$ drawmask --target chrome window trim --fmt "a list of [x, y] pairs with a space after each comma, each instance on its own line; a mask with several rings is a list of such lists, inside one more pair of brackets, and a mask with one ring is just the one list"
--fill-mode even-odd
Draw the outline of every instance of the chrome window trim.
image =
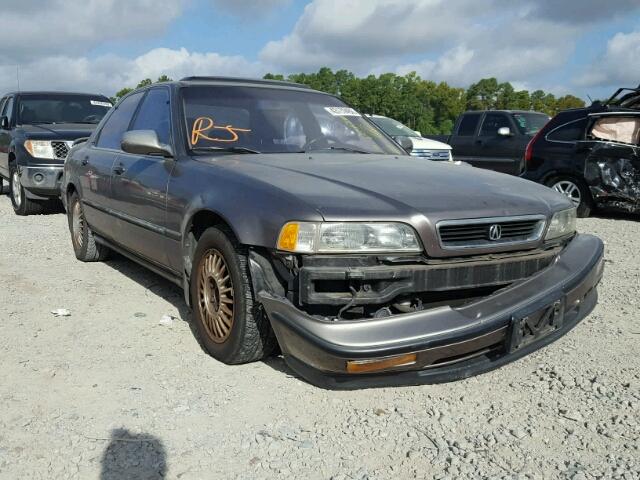
[[[523, 215], [519, 216], [488, 217], [450, 220], [442, 220], [436, 223], [436, 227], [438, 242], [441, 249], [446, 250], [456, 250], [477, 249], [498, 248], [519, 245], [525, 245], [540, 241], [545, 233], [548, 221], [546, 215]], [[492, 241], [488, 240], [481, 243], [477, 243], [468, 245], [445, 245], [441, 239], [440, 230], [442, 226], [479, 225], [520, 221], [531, 221], [538, 220], [539, 224], [532, 235], [523, 240]]]

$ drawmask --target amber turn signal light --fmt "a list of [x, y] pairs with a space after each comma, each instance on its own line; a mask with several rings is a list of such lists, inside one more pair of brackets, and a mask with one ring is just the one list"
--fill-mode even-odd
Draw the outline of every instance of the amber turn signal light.
[[347, 373], [366, 373], [379, 371], [397, 367], [412, 365], [416, 363], [417, 357], [416, 353], [412, 353], [378, 359], [362, 360], [357, 360], [347, 361], [346, 366]]

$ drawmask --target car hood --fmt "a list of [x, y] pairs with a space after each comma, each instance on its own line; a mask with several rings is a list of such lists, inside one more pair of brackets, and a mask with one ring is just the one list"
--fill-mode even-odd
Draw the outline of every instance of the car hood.
[[415, 149], [443, 150], [451, 150], [452, 148], [451, 146], [445, 143], [434, 140], [421, 137], [408, 137], [412, 141], [414, 150]]
[[552, 212], [572, 206], [567, 198], [551, 189], [517, 177], [450, 162], [426, 162], [418, 157], [404, 156], [320, 153], [316, 154], [275, 154], [219, 156], [208, 160], [224, 168], [232, 169], [234, 173], [250, 177], [299, 199], [302, 204], [312, 206], [328, 221], [396, 219], [410, 223], [411, 218], [426, 217], [432, 224], [440, 220], [535, 214], [550, 216]]
[[89, 136], [97, 126], [97, 124], [83, 124], [66, 123], [62, 124], [25, 125], [18, 127], [22, 134], [26, 138], [44, 140], [75, 140], [75, 139]]

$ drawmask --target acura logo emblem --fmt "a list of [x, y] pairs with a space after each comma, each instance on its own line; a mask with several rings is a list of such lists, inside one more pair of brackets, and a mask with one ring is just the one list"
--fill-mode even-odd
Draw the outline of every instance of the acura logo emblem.
[[490, 226], [489, 231], [489, 236], [490, 240], [495, 241], [500, 240], [502, 235], [502, 230], [501, 225], [497, 224], [494, 224]]

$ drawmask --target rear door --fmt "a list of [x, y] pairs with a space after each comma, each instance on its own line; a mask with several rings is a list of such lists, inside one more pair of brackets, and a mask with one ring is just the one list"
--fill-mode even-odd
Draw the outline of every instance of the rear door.
[[[520, 173], [522, 161], [523, 148], [515, 125], [512, 120], [511, 115], [503, 112], [487, 112], [484, 117], [479, 131], [475, 141], [475, 156], [468, 161], [474, 166], [515, 175]], [[509, 128], [510, 135], [499, 135], [498, 131], [502, 128]]]
[[93, 143], [81, 151], [79, 174], [82, 193], [82, 200], [86, 218], [91, 227], [101, 235], [113, 240], [117, 239], [117, 219], [113, 214], [113, 198], [111, 180], [112, 170], [116, 160], [121, 152], [121, 140], [124, 133], [128, 128], [134, 114], [143, 95], [141, 91], [126, 97], [113, 109], [98, 133]]
[[634, 213], [640, 213], [640, 113], [626, 112], [609, 113], [590, 115], [587, 133], [587, 139], [583, 142], [589, 152], [585, 162], [585, 177], [593, 198], [598, 206]]
[[[120, 219], [119, 228], [119, 243], [134, 253], [162, 266], [167, 266], [166, 217], [167, 185], [174, 166], [174, 159], [157, 156], [132, 154], [121, 151], [113, 167], [112, 183], [113, 195], [113, 208]], [[129, 130], [154, 130], [162, 144], [172, 145], [170, 114], [170, 90], [164, 86], [158, 86], [147, 91]]]
[[482, 116], [482, 112], [469, 112], [462, 115], [458, 122], [454, 133], [450, 138], [449, 142], [452, 147], [452, 154], [455, 160], [468, 162], [474, 158], [476, 154], [475, 138]]

